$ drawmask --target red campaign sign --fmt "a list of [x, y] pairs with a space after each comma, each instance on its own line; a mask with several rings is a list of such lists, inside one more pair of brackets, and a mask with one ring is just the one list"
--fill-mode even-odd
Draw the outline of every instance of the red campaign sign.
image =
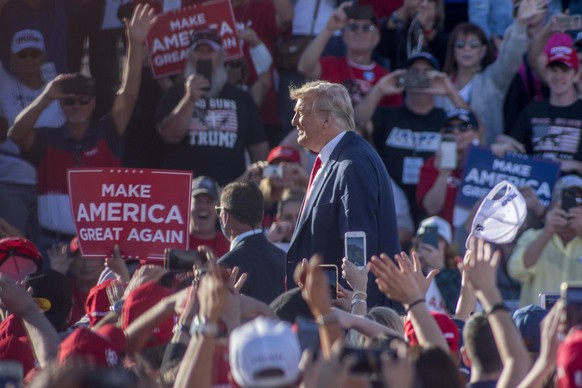
[[191, 185], [192, 173], [183, 171], [154, 170], [140, 169], [68, 169], [68, 180], [70, 199], [77, 230], [81, 252], [86, 257], [102, 258], [111, 254], [114, 244], [118, 244], [122, 255], [128, 258], [164, 259], [164, 248], [188, 249], [188, 243]]
[[188, 54], [188, 50], [190, 43], [190, 36], [193, 31], [203, 29], [216, 29], [221, 39], [225, 54], [225, 59], [239, 58], [243, 55], [239, 42], [234, 14], [229, 0], [214, 0], [186, 7], [158, 15], [158, 19], [151, 29], [147, 39], [147, 45], [150, 56], [150, 65], [154, 79], [179, 73], [183, 71]]

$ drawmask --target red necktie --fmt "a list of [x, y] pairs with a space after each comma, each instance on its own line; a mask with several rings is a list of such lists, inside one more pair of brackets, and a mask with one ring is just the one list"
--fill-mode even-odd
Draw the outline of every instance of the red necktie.
[[[313, 166], [310, 176], [309, 181], [304, 199], [303, 206], [302, 208], [304, 209], [307, 203], [307, 201], [309, 197], [312, 185], [313, 182], [317, 173], [321, 167], [322, 163], [321, 159], [320, 159], [319, 155], [318, 155]], [[300, 217], [302, 215], [303, 211], [303, 209], [301, 213]]]

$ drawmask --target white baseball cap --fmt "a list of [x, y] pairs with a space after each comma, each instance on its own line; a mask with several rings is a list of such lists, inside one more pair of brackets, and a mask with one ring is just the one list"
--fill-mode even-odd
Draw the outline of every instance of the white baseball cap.
[[446, 221], [440, 217], [436, 216], [432, 216], [421, 221], [419, 228], [417, 231], [418, 236], [422, 235], [425, 231], [426, 227], [430, 227], [433, 226], [437, 228], [438, 235], [445, 240], [448, 244], [452, 244], [452, 232], [450, 224]]
[[36, 49], [42, 52], [46, 51], [44, 39], [42, 33], [36, 30], [27, 29], [16, 32], [13, 37], [11, 45], [11, 51], [14, 55], [25, 49], [30, 48]]
[[525, 199], [517, 188], [506, 180], [499, 183], [490, 191], [481, 204], [473, 220], [472, 227], [470, 235], [480, 238], [488, 242], [499, 244], [505, 244], [513, 241], [520, 227], [523, 223], [527, 214], [527, 208]]
[[290, 324], [263, 317], [259, 317], [237, 328], [231, 333], [229, 341], [229, 356], [232, 375], [237, 384], [243, 387], [270, 387], [291, 384], [298, 380], [300, 374], [299, 365], [301, 354], [300, 344], [296, 334], [292, 330]]

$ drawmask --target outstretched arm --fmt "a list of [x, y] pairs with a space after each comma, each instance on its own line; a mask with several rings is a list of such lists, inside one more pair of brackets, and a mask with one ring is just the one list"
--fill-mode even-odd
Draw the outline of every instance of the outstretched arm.
[[125, 22], [126, 32], [128, 39], [127, 59], [123, 71], [122, 83], [113, 104], [111, 114], [118, 135], [121, 136], [125, 131], [130, 118], [138, 96], [141, 77], [144, 44], [151, 27], [155, 23], [156, 19], [154, 10], [150, 5], [141, 3], [137, 5], [133, 13], [131, 20]]

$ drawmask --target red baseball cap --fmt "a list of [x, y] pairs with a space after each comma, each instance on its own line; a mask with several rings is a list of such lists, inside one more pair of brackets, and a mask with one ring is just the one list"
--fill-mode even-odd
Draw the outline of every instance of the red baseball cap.
[[555, 33], [550, 38], [544, 50], [547, 57], [547, 66], [554, 63], [561, 63], [575, 70], [578, 70], [579, 64], [577, 54], [573, 47], [573, 39], [568, 33]]
[[273, 148], [269, 153], [267, 158], [267, 162], [271, 163], [272, 165], [274, 160], [280, 161], [285, 161], [295, 163], [301, 163], [300, 155], [298, 150], [292, 147], [288, 146], [281, 145]]
[[556, 364], [558, 381], [557, 388], [565, 388], [582, 387], [582, 331], [579, 330], [567, 336], [565, 340], [561, 343], [557, 351], [556, 360]]
[[[131, 322], [151, 308], [165, 297], [172, 294], [171, 290], [162, 286], [155, 281], [151, 281], [144, 284], [132, 291], [129, 296], [125, 299], [122, 310], [122, 328], [126, 329]], [[153, 331], [150, 340], [146, 343], [145, 347], [149, 348], [158, 346], [169, 342], [173, 335], [174, 320], [173, 314], [166, 319], [157, 327]]]
[[18, 281], [24, 280], [26, 276], [37, 271], [41, 268], [43, 258], [36, 246], [30, 241], [24, 238], [18, 237], [8, 237], [0, 240], [0, 273], [5, 274]]
[[111, 303], [107, 294], [107, 288], [114, 279], [109, 279], [100, 284], [97, 285], [90, 290], [85, 305], [85, 311], [89, 318], [91, 327], [95, 326], [98, 322], [110, 312], [110, 307]]
[[125, 345], [125, 336], [122, 330], [111, 324], [103, 326], [95, 331], [82, 327], [78, 328], [61, 342], [59, 349], [58, 360], [61, 365], [67, 360], [72, 357], [77, 358], [82, 358], [90, 360], [99, 366], [113, 367], [119, 364], [119, 355]]
[[[459, 347], [459, 343], [460, 335], [458, 327], [448, 315], [442, 313], [431, 311], [431, 315], [434, 317], [446, 340], [452, 353], [457, 352]], [[411, 346], [419, 345], [419, 343], [415, 333], [414, 328], [410, 320], [407, 320], [404, 326], [406, 338], [408, 339]]]

